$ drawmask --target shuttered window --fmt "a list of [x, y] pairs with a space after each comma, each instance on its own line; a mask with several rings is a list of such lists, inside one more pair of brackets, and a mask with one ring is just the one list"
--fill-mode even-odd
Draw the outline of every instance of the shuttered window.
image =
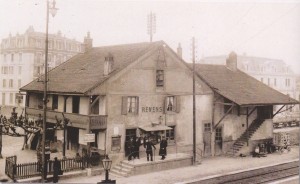
[[180, 97], [178, 96], [167, 96], [165, 99], [164, 110], [165, 108], [165, 113], [169, 113], [174, 112], [179, 113], [180, 111]]
[[139, 102], [139, 98], [136, 96], [125, 96], [127, 97], [122, 97], [122, 115], [131, 114], [138, 114]]

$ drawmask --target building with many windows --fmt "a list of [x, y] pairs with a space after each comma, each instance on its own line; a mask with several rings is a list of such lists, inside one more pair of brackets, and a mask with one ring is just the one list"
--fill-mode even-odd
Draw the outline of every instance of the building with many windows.
[[[2, 39], [0, 50], [0, 66], [1, 70], [0, 77], [0, 106], [23, 106], [24, 108], [25, 101], [22, 95], [19, 95], [19, 88], [24, 85], [37, 78], [44, 73], [45, 53], [45, 33], [36, 32], [31, 25], [24, 34], [16, 34], [15, 36], [9, 35], [9, 37]], [[57, 34], [49, 34], [49, 51], [48, 60], [49, 70], [50, 70], [64, 62], [75, 55], [84, 51], [84, 45], [76, 40], [67, 38], [59, 31]], [[86, 40], [89, 40], [89, 34]]]
[[[238, 68], [242, 71], [246, 73], [260, 81], [265, 84], [279, 91], [284, 94], [296, 99], [300, 100], [297, 94], [296, 79], [296, 75], [292, 70], [283, 60], [258, 57], [249, 56], [245, 55], [237, 55]], [[217, 56], [205, 57], [200, 60], [200, 63], [205, 64], [209, 64], [222, 65], [226, 63], [226, 55], [222, 56]], [[297, 106], [289, 109], [290, 105], [285, 108], [290, 110], [286, 111], [288, 112], [295, 111], [299, 111], [299, 108]], [[280, 108], [278, 105], [276, 109]]]
[[[193, 141], [193, 73], [189, 64], [185, 62], [166, 44], [162, 41], [157, 42], [129, 44], [91, 48], [85, 52], [74, 57], [49, 72], [47, 115], [47, 126], [53, 126], [57, 117], [62, 120], [62, 114], [71, 121], [67, 128], [66, 148], [80, 153], [83, 149], [89, 149], [86, 141], [86, 136], [95, 135], [90, 145], [101, 154], [109, 154], [114, 163], [118, 163], [131, 153], [127, 146], [129, 139], [138, 137], [147, 138], [155, 144], [159, 143], [163, 135], [168, 141], [168, 153], [187, 153], [192, 155]], [[272, 139], [273, 133], [272, 121], [274, 104], [297, 104], [297, 101], [263, 84], [237, 69], [236, 54], [231, 54], [227, 66], [196, 65], [195, 89], [196, 107], [196, 145], [198, 158], [224, 154], [251, 153], [257, 143]], [[43, 101], [43, 84], [35, 80], [20, 89], [27, 94], [26, 111], [29, 118], [36, 119], [43, 113], [42, 105]], [[53, 132], [57, 139], [48, 135], [47, 139], [53, 141], [62, 139], [61, 133]], [[141, 146], [140, 158], [145, 156], [145, 149]], [[153, 154], [158, 155], [158, 150]]]

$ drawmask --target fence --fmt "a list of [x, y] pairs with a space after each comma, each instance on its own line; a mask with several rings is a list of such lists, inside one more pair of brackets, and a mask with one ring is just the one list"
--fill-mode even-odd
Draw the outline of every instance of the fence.
[[[16, 159], [17, 159], [16, 155], [11, 157], [6, 157], [5, 174], [8, 176], [13, 180], [22, 179], [33, 177], [42, 175], [41, 174], [41, 166], [39, 162], [26, 163], [20, 164], [16, 164]], [[74, 158], [70, 158], [59, 160], [61, 163], [61, 168], [64, 173], [76, 170], [82, 170], [88, 167], [88, 159], [85, 159], [81, 157], [78, 157]], [[101, 158], [92, 156], [90, 159], [92, 164], [92, 166], [99, 166]], [[53, 174], [53, 160], [49, 160], [47, 163], [47, 174]], [[98, 160], [98, 164], [96, 164], [97, 162]]]
[[15, 180], [15, 169], [16, 169], [15, 167], [17, 159], [17, 157], [15, 156], [10, 156], [12, 157], [8, 157], [6, 158], [5, 167], [5, 174], [8, 176], [13, 180]]

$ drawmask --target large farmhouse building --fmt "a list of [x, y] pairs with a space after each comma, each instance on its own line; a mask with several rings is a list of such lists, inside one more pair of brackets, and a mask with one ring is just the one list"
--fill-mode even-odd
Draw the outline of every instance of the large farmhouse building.
[[[192, 90], [193, 84], [191, 66], [185, 62], [162, 41], [149, 43], [141, 43], [90, 48], [91, 49], [70, 59], [49, 72], [48, 89], [47, 120], [48, 126], [57, 121], [54, 116], [61, 117], [62, 112], [70, 121], [67, 131], [67, 147], [76, 151], [86, 148], [87, 144], [84, 140], [86, 134], [95, 134], [95, 140], [91, 145], [101, 154], [109, 154], [114, 162], [118, 162], [128, 155], [128, 151], [125, 146], [130, 137], [143, 136], [150, 136], [154, 142], [158, 143], [164, 134], [169, 142], [168, 153], [183, 152], [192, 154], [193, 142], [193, 112], [192, 108], [193, 100]], [[297, 104], [297, 101], [272, 89], [237, 69], [236, 64], [236, 55], [233, 53], [229, 56], [227, 66], [196, 65], [196, 140], [197, 156], [211, 156], [225, 154], [249, 153], [255, 144], [272, 138], [272, 129], [273, 105], [286, 104]], [[26, 111], [29, 117], [36, 118], [42, 113], [43, 95], [43, 83], [36, 80], [21, 88], [27, 94]], [[141, 148], [142, 156], [146, 150]], [[61, 139], [56, 131], [57, 140]]]

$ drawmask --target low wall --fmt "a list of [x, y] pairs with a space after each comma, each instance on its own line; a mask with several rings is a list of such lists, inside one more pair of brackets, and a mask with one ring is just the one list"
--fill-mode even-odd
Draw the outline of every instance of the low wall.
[[165, 170], [177, 168], [183, 167], [190, 166], [193, 164], [192, 156], [185, 156], [187, 157], [172, 159], [165, 160], [158, 162], [150, 163], [135, 165], [131, 173], [131, 175], [135, 175], [149, 173], [149, 172]]

